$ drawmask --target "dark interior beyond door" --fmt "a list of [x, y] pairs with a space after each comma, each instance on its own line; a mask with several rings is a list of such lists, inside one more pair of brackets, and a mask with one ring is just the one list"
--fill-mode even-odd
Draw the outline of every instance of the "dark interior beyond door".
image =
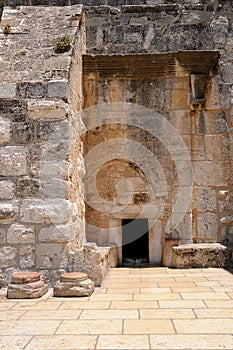
[[122, 222], [122, 266], [146, 266], [149, 262], [149, 249], [148, 226], [148, 219], [123, 219]]

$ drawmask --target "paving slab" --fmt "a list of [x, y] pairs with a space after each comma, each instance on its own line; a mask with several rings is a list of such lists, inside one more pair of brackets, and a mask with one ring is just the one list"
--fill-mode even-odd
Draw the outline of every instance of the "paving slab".
[[102, 286], [96, 289], [91, 297], [54, 297], [52, 289], [40, 299], [34, 300], [7, 300], [6, 295], [6, 290], [0, 288], [0, 348], [6, 350], [72, 350], [83, 349], [98, 350], [124, 349], [157, 350], [161, 349], [168, 350], [196, 350], [233, 349], [233, 276], [230, 272], [223, 269], [191, 269], [187, 270], [163, 268], [116, 268], [109, 271]]

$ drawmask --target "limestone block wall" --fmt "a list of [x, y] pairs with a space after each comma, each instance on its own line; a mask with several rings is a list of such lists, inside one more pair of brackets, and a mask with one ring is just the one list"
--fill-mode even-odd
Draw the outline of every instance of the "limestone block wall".
[[[73, 250], [82, 248], [84, 241], [84, 211], [82, 177], [84, 172], [81, 151], [82, 145], [80, 140], [81, 120], [79, 113], [82, 102], [82, 55], [85, 51], [85, 32], [81, 17], [81, 7], [77, 5], [70, 7], [34, 7], [4, 8], [0, 28], [0, 59], [1, 63], [0, 76], [0, 270], [3, 283], [7, 282], [10, 274], [16, 270], [38, 270], [52, 282], [59, 273], [73, 268]], [[72, 43], [68, 52], [60, 53], [56, 52], [57, 39], [67, 35]], [[4, 33], [6, 26], [10, 27], [9, 33]]]
[[[87, 19], [86, 23], [87, 29], [87, 52], [94, 54], [106, 54], [147, 53], [164, 52], [184, 50], [201, 50], [222, 49], [224, 61], [231, 65], [225, 51], [226, 47], [231, 44], [230, 32], [232, 28], [232, 23], [233, 9], [230, 1], [197, 1], [150, 1], [142, 3], [138, 6], [133, 6], [125, 2], [119, 7], [106, 6], [92, 7], [86, 7]], [[227, 46], [223, 45], [228, 42]]]
[[[233, 242], [232, 227], [232, 135], [232, 61], [232, 38], [233, 8], [230, 2], [216, 1], [212, 3], [197, 1], [175, 2], [171, 3], [149, 4], [152, 6], [128, 6], [124, 3], [121, 7], [101, 6], [97, 8], [86, 8], [87, 22], [87, 53], [96, 57], [92, 64], [92, 72], [87, 58], [85, 71], [86, 77], [84, 84], [85, 102], [86, 107], [117, 102], [139, 104], [159, 113], [173, 125], [186, 144], [192, 164], [192, 207], [178, 229], [179, 243], [183, 244], [189, 240], [195, 243], [220, 242], [228, 244]], [[158, 148], [154, 152], [166, 174], [166, 180], [170, 190], [170, 198], [176, 196], [176, 168], [168, 157], [167, 162], [171, 168], [167, 172], [165, 153], [160, 159]], [[92, 141], [87, 141], [87, 149], [96, 144], [99, 136], [99, 142], [104, 142], [113, 136], [112, 126], [106, 126], [107, 122], [111, 123], [103, 112], [102, 128], [94, 129], [91, 137]], [[175, 73], [171, 67], [163, 72], [164, 61], [156, 62], [155, 56], [146, 62], [138, 63], [143, 56], [148, 57], [152, 54], [161, 55], [167, 52], [178, 52]], [[202, 97], [193, 96], [191, 74], [205, 73], [204, 93]], [[125, 138], [133, 138], [134, 131], [126, 130], [121, 126], [115, 129], [115, 135]], [[206, 70], [204, 66], [209, 64], [211, 58], [207, 53], [213, 51], [219, 52], [219, 57], [212, 69]], [[137, 140], [150, 149], [150, 139], [137, 131]], [[166, 239], [164, 221], [161, 217], [162, 225], [156, 230]], [[199, 50], [206, 51], [201, 60], [193, 54]], [[173, 209], [173, 199], [165, 207], [165, 213]], [[122, 68], [116, 55], [126, 58]], [[103, 235], [90, 233], [98, 240], [104, 240]], [[91, 211], [90, 218], [98, 224], [95, 216]], [[127, 117], [121, 117], [122, 122], [127, 124]], [[187, 57], [182, 56], [182, 52], [190, 52]], [[149, 62], [154, 62], [153, 72]], [[141, 119], [141, 114], [134, 119]]]
[[[86, 193], [87, 208], [86, 215], [86, 229], [87, 239], [102, 245], [112, 241], [119, 246], [119, 258], [121, 262], [121, 243], [122, 219], [143, 217], [149, 220], [149, 246], [150, 264], [161, 264], [167, 240], [175, 240], [180, 244], [192, 243], [197, 234], [192, 224], [195, 202], [191, 205], [193, 189], [192, 164], [193, 123], [192, 108], [197, 109], [192, 103], [190, 92], [190, 73], [182, 65], [192, 66], [194, 60], [203, 69], [202, 63], [205, 52], [198, 58], [189, 52], [184, 55], [180, 54], [107, 56], [84, 56], [84, 85], [85, 119], [88, 130], [85, 140], [85, 154], [87, 174]], [[205, 71], [209, 75], [217, 59], [219, 54], [213, 51], [208, 58], [210, 71]], [[89, 158], [96, 162], [96, 177], [91, 176], [95, 170]], [[127, 183], [122, 183], [122, 179], [128, 179]], [[96, 182], [96, 191], [92, 185]], [[114, 210], [110, 205], [111, 200]]]

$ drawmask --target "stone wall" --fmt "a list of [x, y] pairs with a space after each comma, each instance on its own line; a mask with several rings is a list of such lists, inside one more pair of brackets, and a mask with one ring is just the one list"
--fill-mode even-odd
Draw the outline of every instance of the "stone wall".
[[[1, 25], [0, 44], [1, 48], [0, 53], [1, 66], [0, 75], [0, 241], [0, 267], [4, 282], [14, 270], [39, 270], [52, 282], [60, 273], [73, 268], [73, 251], [82, 248], [84, 241], [84, 209], [82, 179], [84, 173], [80, 139], [81, 121], [79, 112], [82, 102], [82, 55], [85, 51], [85, 37], [84, 28], [80, 20], [81, 6], [63, 7], [22, 7], [15, 9], [4, 7]], [[69, 35], [72, 47], [66, 53], [56, 53], [56, 39]], [[9, 33], [3, 33], [7, 25], [11, 27]]]
[[230, 45], [231, 40], [230, 35], [232, 28], [233, 9], [231, 3], [216, 1], [210, 6], [208, 6], [208, 1], [185, 1], [183, 6], [178, 0], [171, 3], [166, 1], [153, 4], [137, 6], [122, 5], [121, 7], [117, 7], [105, 6], [86, 8], [87, 18], [86, 24], [87, 28], [87, 39], [88, 53], [97, 54], [105, 54], [148, 53], [163, 52], [185, 50], [208, 50], [215, 49], [222, 50], [223, 55], [222, 59], [229, 62], [226, 55], [226, 44]]
[[[153, 0], [76, 0], [69, 2], [61, 0], [10, 0], [11, 7], [4, 8], [0, 24], [0, 216], [0, 268], [5, 283], [12, 272], [19, 269], [40, 270], [52, 283], [61, 272], [74, 269], [89, 271], [94, 260], [101, 271], [102, 255], [95, 246], [85, 246], [84, 206], [84, 188], [86, 188], [87, 239], [103, 245], [114, 242], [120, 246], [121, 222], [122, 218], [136, 218], [143, 210], [143, 217], [149, 218], [150, 232], [150, 259], [152, 263], [161, 263], [165, 253], [170, 256], [172, 245], [190, 243], [233, 243], [232, 185], [233, 47], [232, 35], [233, 11], [231, 1], [215, 0], [171, 0], [167, 1]], [[64, 36], [70, 36], [72, 48], [64, 53], [55, 52], [56, 40]], [[85, 143], [84, 152], [86, 165], [92, 161], [95, 180], [87, 165], [87, 175], [85, 179], [83, 148], [80, 136]], [[97, 185], [98, 199], [93, 198], [93, 184]], [[118, 212], [112, 213], [110, 201], [117, 206]], [[85, 16], [81, 14], [81, 5], [65, 6], [80, 3], [84, 5]], [[151, 185], [155, 186], [155, 197], [148, 191]], [[81, 112], [84, 106], [83, 114], [87, 129], [85, 133]], [[126, 181], [118, 183], [121, 178], [129, 178], [131, 185]], [[151, 170], [149, 177], [140, 167]], [[118, 214], [126, 205], [126, 211]]]

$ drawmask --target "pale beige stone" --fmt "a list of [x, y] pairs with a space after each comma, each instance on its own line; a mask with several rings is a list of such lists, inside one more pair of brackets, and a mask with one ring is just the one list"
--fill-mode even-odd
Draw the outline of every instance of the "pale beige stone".
[[10, 299], [30, 299], [39, 298], [43, 296], [48, 290], [48, 285], [46, 284], [42, 281], [38, 281], [38, 282], [27, 283], [23, 284], [15, 284], [11, 283], [8, 285], [7, 294], [7, 298]]
[[192, 319], [181, 320], [173, 319], [175, 329], [179, 333], [188, 333], [186, 334], [194, 333], [198, 334], [202, 333], [211, 334], [231, 334], [233, 325], [233, 319], [231, 318], [226, 319], [224, 318], [220, 318], [216, 319], [197, 319], [191, 320]]
[[21, 317], [20, 319], [24, 319], [39, 320], [43, 319], [46, 320], [50, 319], [53, 320], [59, 320], [74, 319], [74, 320], [78, 319], [79, 316], [81, 312], [79, 309], [79, 311], [71, 310], [62, 310], [58, 309], [60, 310], [38, 310], [34, 311], [30, 310], [31, 311], [26, 311]]
[[[10, 119], [0, 117], [0, 144], [6, 144], [10, 142], [11, 138], [11, 123]], [[1, 86], [0, 88], [1, 90]]]
[[170, 334], [175, 333], [172, 323], [170, 320], [163, 319], [161, 320], [153, 320], [153, 322], [150, 320], [144, 320], [146, 319], [140, 320], [138, 320], [134, 319], [136, 320], [125, 320], [124, 323], [124, 334], [132, 334], [130, 335], [137, 334], [144, 334], [157, 333], [162, 334], [166, 333]]
[[12, 199], [14, 196], [14, 187], [15, 187], [13, 182], [11, 181], [6, 180], [2, 180], [1, 182], [0, 180], [0, 198], [3, 199]]
[[113, 310], [103, 310], [100, 312], [96, 310], [84, 310], [80, 318], [81, 319], [102, 319], [100, 320], [109, 319], [135, 319], [139, 318], [138, 311], [136, 310], [121, 310], [119, 309], [115, 310], [111, 309]]
[[140, 318], [143, 319], [170, 319], [172, 318], [191, 319], [195, 318], [195, 314], [194, 314], [193, 310], [189, 309], [140, 309]]
[[80, 310], [85, 309], [90, 310], [88, 309], [102, 310], [109, 309], [110, 303], [110, 301], [99, 301], [97, 302], [93, 301], [89, 302], [85, 301], [81, 301], [84, 299], [79, 299], [75, 298], [75, 301], [71, 302], [66, 300], [60, 307], [59, 309], [62, 310]]
[[1, 268], [7, 268], [16, 266], [16, 262], [17, 252], [16, 248], [9, 246], [4, 246], [0, 248], [0, 264]]
[[32, 338], [32, 336], [24, 335], [17, 335], [13, 337], [10, 335], [8, 336], [1, 336], [0, 339], [0, 345], [1, 349], [8, 350], [6, 349], [17, 350], [21, 349], [23, 350]]
[[23, 146], [6, 146], [6, 147], [0, 149], [0, 175], [5, 176], [17, 176], [26, 175], [27, 173], [27, 161], [26, 157], [27, 155], [27, 151], [25, 147]]
[[28, 101], [28, 107], [27, 105], [29, 119], [38, 121], [49, 120], [62, 120], [67, 118], [68, 114], [68, 105], [62, 101], [46, 101], [36, 100], [34, 101]]
[[71, 213], [71, 205], [68, 200], [60, 199], [61, 200], [55, 199], [47, 199], [43, 200], [39, 199], [25, 199], [22, 203], [20, 211], [20, 214], [22, 222], [40, 223], [49, 224], [47, 223], [61, 224], [66, 222], [69, 220]]
[[12, 82], [1, 82], [0, 85], [0, 98], [14, 98], [16, 95], [16, 87], [17, 87], [16, 83]]
[[118, 335], [122, 333], [122, 320], [119, 320], [116, 319], [112, 320], [105, 320], [105, 322], [99, 322], [99, 320], [76, 320], [76, 322], [66, 320], [62, 322], [62, 323], [57, 330], [57, 334], [88, 334], [86, 335], [93, 334], [118, 334]]
[[194, 299], [190, 300], [160, 300], [159, 303], [160, 308], [198, 308], [204, 308], [206, 307], [203, 301], [201, 300], [197, 300]]
[[54, 296], [62, 296], [62, 297], [66, 296], [70, 296], [85, 297], [89, 296], [93, 293], [95, 286], [94, 282], [89, 279], [85, 279], [84, 281], [73, 281], [69, 282], [63, 281], [57, 281], [54, 287]]
[[9, 320], [5, 321], [0, 322], [0, 334], [3, 335], [10, 335], [12, 338], [12, 330], [14, 330], [14, 334], [18, 335], [22, 335], [24, 336], [27, 332], [27, 335], [31, 335], [38, 334], [44, 335], [54, 333], [60, 324], [60, 320], [46, 320], [46, 322], [43, 320]]
[[189, 335], [184, 334], [166, 335], [150, 335], [151, 349], [166, 350], [176, 350], [183, 349], [181, 350], [188, 349], [204, 350], [208, 349], [210, 350], [223, 349], [230, 349], [232, 346], [232, 342], [233, 340], [231, 335], [224, 335], [224, 336], [213, 333], [214, 334], [207, 334], [203, 335], [199, 334]]
[[16, 203], [11, 203], [5, 202], [7, 203], [2, 202], [4, 203], [0, 203], [0, 223], [3, 224], [9, 224], [15, 221], [17, 216], [18, 210], [18, 208]]
[[149, 349], [149, 344], [147, 336], [143, 335], [137, 335], [132, 337], [132, 336], [123, 335], [113, 336], [115, 335], [109, 336], [101, 335], [99, 338], [96, 349], [103, 349], [103, 350], [107, 349], [111, 350], [120, 349], [124, 350], [129, 349], [131, 350], [132, 348], [136, 350], [137, 348], [138, 350], [145, 349]]
[[120, 310], [129, 309], [127, 310], [134, 309], [150, 309], [158, 308], [158, 304], [157, 301], [153, 300], [152, 301], [148, 300], [137, 300], [135, 297], [134, 299], [136, 300], [130, 301], [117, 301], [115, 300], [111, 302], [111, 309]]
[[12, 244], [27, 243], [35, 243], [35, 236], [34, 227], [32, 226], [26, 226], [18, 224], [12, 224], [8, 230], [7, 235], [7, 242]]

